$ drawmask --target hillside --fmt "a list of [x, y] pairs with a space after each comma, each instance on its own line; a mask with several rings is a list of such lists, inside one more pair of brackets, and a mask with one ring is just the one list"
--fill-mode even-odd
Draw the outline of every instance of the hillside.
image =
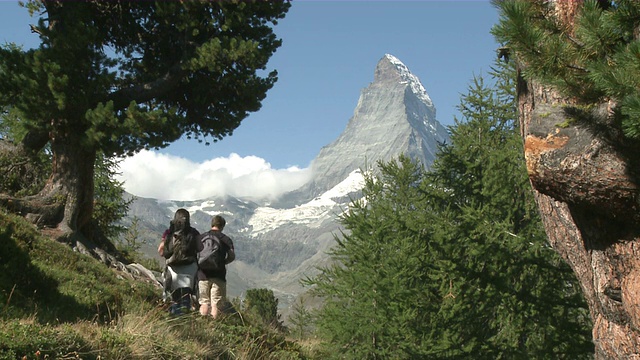
[[22, 218], [8, 213], [0, 208], [0, 242], [4, 248], [0, 253], [0, 359], [205, 359], [306, 359], [301, 346], [286, 339], [283, 333], [257, 323], [240, 311], [217, 322], [192, 314], [179, 317], [170, 317], [160, 300], [160, 289], [151, 281], [134, 280], [128, 272], [108, 267], [91, 257], [75, 252], [66, 244], [58, 243], [37, 230]]

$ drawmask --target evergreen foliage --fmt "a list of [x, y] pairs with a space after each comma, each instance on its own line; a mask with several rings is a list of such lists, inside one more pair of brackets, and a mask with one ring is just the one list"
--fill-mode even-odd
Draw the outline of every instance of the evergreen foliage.
[[[13, 194], [17, 196], [26, 196], [36, 194], [42, 187], [45, 183], [51, 171], [51, 157], [44, 153], [40, 153], [32, 156], [21, 154], [15, 154], [9, 151], [0, 151], [0, 171], [2, 175], [0, 178], [0, 192], [4, 193]], [[3, 119], [0, 116], [0, 124]]]
[[0, 179], [0, 192], [20, 196], [35, 195], [44, 185], [51, 172], [51, 160], [50, 151], [46, 150], [34, 154], [15, 151], [17, 142], [25, 136], [26, 130], [20, 120], [21, 116], [19, 111], [14, 107], [6, 106], [0, 108], [0, 170], [3, 175]]
[[[132, 255], [137, 253], [141, 246], [139, 225], [140, 219], [135, 215], [131, 220], [130, 226], [126, 227], [124, 232], [118, 240], [117, 245], [118, 249], [126, 255]], [[160, 266], [153, 266], [154, 270]], [[151, 257], [147, 259], [152, 260]], [[155, 259], [157, 263], [157, 259]]]
[[450, 127], [451, 143], [444, 145], [429, 172], [406, 157], [387, 163], [378, 163], [380, 175], [366, 174], [363, 199], [354, 201], [341, 219], [346, 231], [336, 238], [336, 245], [330, 252], [333, 263], [316, 276], [305, 281], [317, 295], [324, 299], [324, 307], [317, 314], [318, 331], [335, 357], [343, 359], [444, 359], [459, 358], [492, 359], [563, 358], [572, 359], [589, 358], [593, 350], [588, 312], [579, 287], [570, 269], [549, 246], [534, 204], [522, 156], [522, 145], [515, 119], [513, 69], [500, 67], [491, 74], [497, 83], [488, 88], [481, 77], [475, 79], [459, 105], [463, 120]]
[[[107, 158], [103, 154], [99, 154], [95, 166], [96, 169], [94, 179], [95, 186], [94, 199], [94, 212], [93, 216], [104, 235], [111, 239], [115, 239], [128, 230], [121, 223], [128, 211], [133, 198], [126, 201], [125, 196], [124, 184], [116, 179], [118, 164], [117, 160], [113, 158]], [[133, 243], [129, 243], [129, 250], [134, 251], [138, 250]]]
[[[121, 225], [121, 221], [126, 215], [132, 200], [125, 200], [123, 184], [115, 179], [117, 172], [118, 163], [116, 159], [106, 157], [100, 153], [96, 160], [94, 181], [95, 185], [93, 218], [104, 235], [114, 240], [127, 229]], [[0, 171], [5, 175], [0, 182], [0, 192], [19, 195], [35, 195], [44, 185], [51, 172], [51, 155], [45, 151], [31, 156], [27, 155], [17, 156], [10, 152], [0, 153]], [[8, 114], [0, 114], [0, 122], [5, 128], [1, 131], [4, 141], [12, 142], [14, 138], [12, 131], [20, 127], [8, 119]]]
[[278, 78], [275, 70], [260, 77], [256, 71], [265, 69], [269, 58], [281, 44], [270, 26], [284, 16], [290, 5], [286, 2], [176, 2], [170, 1], [112, 2], [94, 1], [72, 2], [47, 2], [31, 0], [25, 3], [31, 14], [43, 14], [32, 30], [40, 35], [41, 43], [39, 48], [24, 50], [12, 43], [0, 48], [0, 106], [10, 106], [19, 111], [22, 126], [28, 131], [70, 131], [82, 135], [80, 145], [84, 149], [98, 149], [109, 155], [133, 154], [141, 149], [163, 147], [183, 136], [216, 141], [231, 133], [249, 113], [260, 109], [260, 102]]
[[448, 323], [459, 324], [459, 337], [455, 341], [461, 349], [481, 354], [480, 358], [588, 358], [593, 350], [588, 312], [577, 282], [571, 270], [549, 246], [532, 195], [523, 158], [522, 142], [517, 125], [514, 102], [513, 69], [501, 68], [492, 74], [497, 81], [494, 89], [487, 88], [481, 79], [475, 79], [459, 108], [465, 122], [456, 121], [451, 130], [451, 144], [444, 146], [429, 175], [431, 185], [440, 191], [436, 198], [453, 220], [447, 242], [455, 242], [455, 255], [459, 259], [448, 273], [455, 298], [443, 304], [441, 314]]
[[[94, 209], [93, 218], [104, 235], [111, 239], [115, 239], [127, 230], [120, 222], [126, 215], [132, 200], [125, 200], [123, 183], [116, 180], [118, 161], [114, 156], [110, 158], [101, 153], [96, 158], [94, 180]], [[47, 151], [43, 151], [36, 154], [26, 155], [17, 155], [10, 151], [0, 152], [0, 170], [4, 175], [0, 181], [0, 192], [16, 195], [35, 195], [43, 186], [51, 174], [51, 154]], [[12, 144], [19, 140], [24, 134], [24, 130], [14, 110], [0, 113], [0, 137], [3, 141]]]
[[307, 284], [314, 285], [314, 292], [324, 298], [324, 306], [318, 314], [317, 323], [319, 332], [337, 358], [352, 359], [378, 359], [419, 358], [428, 354], [428, 343], [433, 322], [432, 315], [436, 314], [439, 300], [437, 292], [431, 287], [423, 285], [430, 283], [430, 272], [433, 268], [428, 255], [428, 232], [423, 230], [423, 224], [431, 224], [436, 220], [431, 212], [425, 212], [424, 195], [417, 186], [425, 170], [404, 156], [398, 162], [380, 163], [381, 177], [366, 176], [362, 200], [354, 201], [341, 221], [349, 231], [336, 238], [337, 244], [330, 252], [334, 264], [326, 268], [315, 278], [306, 280]]
[[263, 288], [261, 289], [248, 289], [245, 296], [244, 303], [244, 309], [258, 318], [263, 321], [265, 325], [279, 326], [280, 322], [279, 321], [280, 317], [278, 313], [278, 300], [275, 296], [272, 290]]
[[638, 64], [640, 53], [640, 42], [638, 31], [640, 24], [640, 3], [633, 0], [611, 1], [586, 0], [577, 15], [574, 30], [568, 30], [551, 14], [551, 5], [548, 1], [510, 0], [506, 1], [493, 1], [501, 13], [500, 22], [491, 30], [497, 39], [523, 62], [523, 76], [528, 79], [534, 79], [554, 87], [570, 99], [575, 99], [584, 104], [603, 102], [611, 99], [617, 102], [616, 115], [626, 136], [636, 141], [640, 139], [640, 75]]
[[260, 109], [262, 101], [277, 80], [277, 71], [266, 71], [267, 63], [281, 43], [272, 29], [290, 8], [290, 1], [115, 1], [109, 2], [93, 0], [76, 2], [31, 0], [24, 3], [32, 15], [37, 14], [38, 22], [30, 27], [40, 37], [40, 46], [25, 50], [13, 44], [0, 45], [0, 110], [11, 112], [20, 148], [29, 152], [50, 151], [52, 163], [51, 174], [39, 194], [60, 216], [44, 208], [41, 201], [32, 198], [24, 200], [46, 225], [63, 229], [62, 238], [75, 238], [89, 248], [106, 245], [106, 240], [91, 223], [93, 213], [95, 161], [103, 153], [107, 158], [131, 155], [143, 149], [162, 148], [184, 136], [202, 141], [217, 141], [231, 134], [250, 113]]
[[291, 314], [288, 318], [292, 328], [291, 331], [298, 339], [303, 339], [307, 337], [310, 332], [313, 321], [313, 316], [311, 311], [307, 308], [305, 298], [301, 298], [292, 305]]

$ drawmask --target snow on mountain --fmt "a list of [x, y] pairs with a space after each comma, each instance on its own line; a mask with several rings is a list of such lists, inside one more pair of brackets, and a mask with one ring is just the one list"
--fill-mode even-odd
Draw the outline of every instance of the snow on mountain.
[[418, 77], [411, 73], [407, 66], [394, 56], [390, 54], [385, 54], [384, 57], [390, 61], [396, 68], [401, 78], [409, 84], [411, 89], [413, 93], [429, 107], [433, 106], [433, 103]]
[[335, 207], [343, 205], [338, 199], [342, 199], [351, 193], [356, 192], [362, 189], [364, 185], [364, 179], [360, 170], [355, 170], [350, 173], [348, 177], [328, 191], [308, 202], [289, 209], [279, 209], [268, 207], [263, 207], [257, 208], [254, 214], [247, 224], [252, 228], [251, 232], [253, 236], [273, 230], [285, 224], [294, 224], [305, 225], [311, 228], [316, 228], [320, 226], [322, 222], [335, 216]]
[[278, 199], [273, 206], [279, 208], [288, 208], [315, 198], [336, 185], [348, 176], [354, 169], [365, 168], [380, 161], [387, 162], [394, 160], [402, 154], [422, 163], [428, 168], [435, 159], [439, 144], [448, 140], [447, 130], [436, 119], [436, 109], [421, 82], [402, 62], [392, 55], [387, 54], [380, 59], [374, 71], [374, 80], [366, 88], [362, 89], [354, 112], [345, 129], [335, 141], [323, 147], [311, 164], [313, 178], [308, 183]]
[[[205, 200], [201, 202], [195, 201], [189, 202], [185, 204], [180, 204], [183, 202], [165, 201], [160, 201], [159, 199], [158, 204], [164, 207], [173, 213], [180, 208], [185, 208], [191, 215], [199, 211], [200, 211], [211, 216], [217, 215], [228, 216], [234, 216], [236, 212], [229, 210], [220, 208], [225, 206], [219, 202], [221, 201], [216, 202], [216, 200]], [[241, 209], [246, 208], [250, 208], [247, 206], [236, 206]]]

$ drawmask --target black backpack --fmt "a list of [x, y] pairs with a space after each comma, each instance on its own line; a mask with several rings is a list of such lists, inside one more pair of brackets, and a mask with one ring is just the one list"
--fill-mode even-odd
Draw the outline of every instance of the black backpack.
[[225, 245], [214, 232], [210, 231], [203, 234], [201, 240], [203, 247], [198, 256], [198, 264], [200, 269], [211, 271], [220, 271], [225, 268], [226, 250]]
[[172, 265], [184, 265], [195, 262], [196, 258], [196, 249], [194, 241], [194, 237], [189, 228], [173, 232], [166, 236], [170, 238], [165, 240], [165, 251], [164, 255], [167, 259], [167, 264]]

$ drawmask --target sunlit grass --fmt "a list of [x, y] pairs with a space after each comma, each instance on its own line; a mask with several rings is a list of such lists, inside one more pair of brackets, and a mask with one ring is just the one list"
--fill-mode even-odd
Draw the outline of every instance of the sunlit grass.
[[286, 337], [284, 333], [236, 313], [219, 320], [201, 316], [196, 312], [177, 317], [171, 316], [160, 302], [161, 289], [146, 283], [134, 281], [91, 258], [73, 251], [69, 247], [42, 236], [35, 228], [20, 217], [14, 216], [0, 210], [0, 241], [4, 248], [0, 255], [0, 359], [101, 359], [216, 359], [263, 360], [312, 359], [309, 349], [304, 349], [296, 342]]

